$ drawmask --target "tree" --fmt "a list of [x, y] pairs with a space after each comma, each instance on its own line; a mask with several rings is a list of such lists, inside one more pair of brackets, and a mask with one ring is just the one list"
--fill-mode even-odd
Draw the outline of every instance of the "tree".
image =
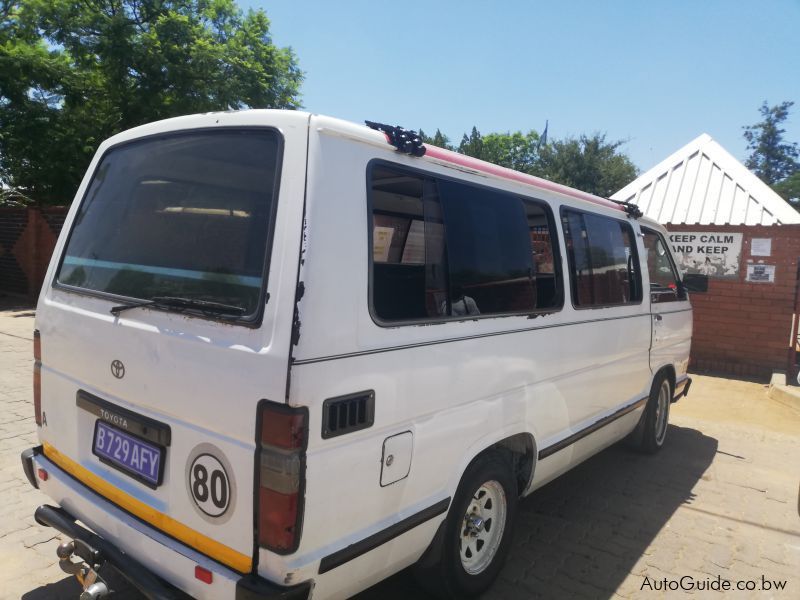
[[[625, 141], [608, 142], [605, 134], [582, 135], [577, 138], [567, 138], [560, 140], [546, 141], [534, 130], [523, 132], [490, 133], [483, 136], [474, 125], [469, 135], [465, 133], [457, 149], [461, 153], [519, 171], [544, 178], [607, 198], [637, 177], [637, 169], [628, 156], [620, 150]], [[424, 142], [443, 147], [450, 147], [448, 138], [437, 129], [436, 135], [432, 138], [419, 131]]]
[[607, 142], [605, 134], [583, 135], [578, 138], [568, 138], [545, 143], [536, 131], [507, 133], [492, 133], [483, 135], [474, 127], [469, 135], [464, 134], [458, 152], [506, 167], [541, 177], [601, 196], [608, 197], [626, 185], [636, 177], [637, 169], [628, 156], [619, 150], [624, 141]]
[[534, 174], [602, 197], [608, 197], [635, 179], [638, 171], [627, 155], [618, 150], [625, 141], [607, 142], [605, 134], [596, 133], [591, 136], [582, 135], [578, 138], [569, 138], [554, 141], [540, 148]]
[[787, 101], [771, 107], [764, 101], [759, 110], [764, 120], [756, 124], [744, 127], [744, 136], [748, 143], [747, 149], [752, 152], [746, 161], [746, 166], [767, 184], [772, 186], [788, 177], [798, 170], [798, 147], [796, 143], [788, 143], [784, 141], [785, 129], [781, 128], [782, 123], [788, 118], [789, 110], [795, 103]]
[[475, 158], [482, 159], [483, 140], [481, 134], [474, 125], [469, 136], [465, 133], [457, 150], [458, 152]]
[[0, 0], [0, 183], [42, 203], [62, 203], [70, 200], [98, 144], [110, 135], [140, 124], [181, 114], [243, 108], [299, 108], [299, 87], [303, 77], [291, 48], [278, 48], [272, 43], [267, 15], [261, 10], [244, 13], [230, 0]]
[[536, 170], [540, 137], [536, 131], [532, 130], [525, 134], [519, 131], [512, 133], [494, 133], [488, 134], [482, 138], [481, 158], [486, 161], [523, 172], [532, 173]]
[[433, 137], [428, 136], [420, 129], [420, 136], [424, 143], [450, 150], [454, 150], [449, 138], [445, 135], [437, 127], [437, 129]]
[[791, 202], [800, 211], [800, 168], [793, 173], [793, 174], [781, 181], [773, 185], [772, 188], [782, 197], [786, 200]]

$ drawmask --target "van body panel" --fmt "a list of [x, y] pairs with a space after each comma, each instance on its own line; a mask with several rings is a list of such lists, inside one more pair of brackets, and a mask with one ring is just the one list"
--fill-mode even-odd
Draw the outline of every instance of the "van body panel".
[[[104, 153], [117, 144], [167, 132], [232, 127], [269, 127], [280, 132], [283, 149], [267, 287], [268, 298], [260, 324], [254, 327], [143, 307], [112, 315], [109, 310], [123, 301], [53, 285], [57, 265], [91, 175], [86, 176], [60, 236], [37, 309], [37, 323], [43, 346], [42, 409], [48, 424], [40, 429], [40, 438], [57, 451], [144, 505], [173, 517], [188, 531], [182, 540], [191, 546], [192, 530], [235, 551], [234, 563], [224, 555], [211, 557], [243, 573], [251, 570], [253, 551], [253, 501], [256, 407], [261, 399], [285, 400], [292, 317], [301, 224], [308, 115], [258, 110], [251, 113], [223, 113], [175, 119], [122, 134], [104, 143], [93, 163], [94, 168]], [[172, 443], [166, 448], [163, 482], [154, 490], [94, 455], [92, 447], [97, 415], [75, 405], [79, 390], [170, 427]], [[208, 452], [222, 463], [228, 473], [227, 507], [222, 515], [208, 515], [192, 497], [189, 471], [200, 452]], [[116, 359], [124, 364], [124, 376], [117, 379], [110, 365]]]
[[[413, 158], [369, 143], [356, 143], [348, 136], [334, 134], [314, 117], [311, 124], [306, 209], [306, 239], [300, 273], [305, 292], [297, 307], [302, 331], [294, 355], [289, 403], [309, 407], [306, 511], [298, 556], [317, 557], [319, 547], [335, 552], [421, 506], [420, 497], [430, 503], [453, 495], [464, 470], [477, 454], [504, 438], [522, 432], [531, 432], [539, 449], [558, 442], [614, 412], [618, 405], [640, 400], [649, 390], [650, 315], [647, 303], [599, 309], [575, 309], [567, 292], [563, 308], [537, 316], [501, 316], [416, 325], [384, 326], [370, 315], [367, 180], [368, 165], [376, 159], [484, 186], [488, 184], [546, 203], [557, 216], [562, 205], [585, 207], [583, 201], [444, 166], [436, 162]], [[327, 399], [367, 389], [375, 392], [375, 420], [372, 427], [331, 439], [322, 439], [322, 403]], [[619, 423], [591, 434], [582, 444], [571, 445], [545, 460], [551, 468], [536, 469], [528, 492], [591, 454], [591, 448], [608, 445], [629, 432], [642, 412], [640, 408]], [[405, 431], [413, 432], [413, 455], [408, 476], [389, 486], [380, 486], [382, 449], [385, 440]], [[563, 235], [558, 234], [563, 273], [568, 271]], [[616, 209], [591, 207], [618, 220], [626, 218]], [[331, 464], [348, 465], [345, 479]], [[353, 523], [361, 524], [354, 536]]]
[[680, 379], [686, 375], [688, 368], [692, 329], [692, 310], [687, 301], [671, 303], [684, 306], [667, 307], [663, 305], [653, 304], [653, 340], [650, 355], [650, 360], [654, 372], [665, 366], [672, 366], [676, 372], [676, 378]]

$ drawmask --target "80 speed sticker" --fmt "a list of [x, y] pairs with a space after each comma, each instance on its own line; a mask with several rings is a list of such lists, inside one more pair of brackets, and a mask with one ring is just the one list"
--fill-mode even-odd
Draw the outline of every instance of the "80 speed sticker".
[[229, 463], [221, 451], [211, 444], [199, 444], [191, 453], [187, 462], [187, 487], [195, 507], [204, 519], [215, 524], [226, 522], [232, 513], [231, 506], [235, 505], [235, 483], [233, 479], [233, 473]]
[[216, 517], [221, 516], [227, 510], [229, 503], [229, 483], [227, 474], [222, 464], [216, 458], [209, 454], [200, 454], [193, 462], [190, 468], [190, 482], [193, 498], [200, 509], [209, 516]]

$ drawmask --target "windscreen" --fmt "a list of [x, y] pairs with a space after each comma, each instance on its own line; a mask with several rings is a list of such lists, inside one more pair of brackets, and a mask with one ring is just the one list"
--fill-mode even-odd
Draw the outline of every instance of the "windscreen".
[[259, 311], [267, 268], [268, 244], [274, 211], [280, 142], [278, 134], [271, 130], [220, 129], [152, 137], [112, 148], [101, 159], [73, 225], [57, 278], [58, 283], [89, 291], [144, 300], [166, 296], [208, 301], [241, 307], [243, 319], [252, 319]]

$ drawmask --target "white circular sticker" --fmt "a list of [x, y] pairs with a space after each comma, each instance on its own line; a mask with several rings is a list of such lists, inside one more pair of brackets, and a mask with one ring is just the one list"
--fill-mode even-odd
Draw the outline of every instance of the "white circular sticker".
[[211, 517], [220, 517], [226, 512], [230, 504], [232, 492], [227, 471], [220, 460], [208, 453], [203, 453], [196, 456], [189, 468], [189, 486], [193, 500], [201, 511]]

